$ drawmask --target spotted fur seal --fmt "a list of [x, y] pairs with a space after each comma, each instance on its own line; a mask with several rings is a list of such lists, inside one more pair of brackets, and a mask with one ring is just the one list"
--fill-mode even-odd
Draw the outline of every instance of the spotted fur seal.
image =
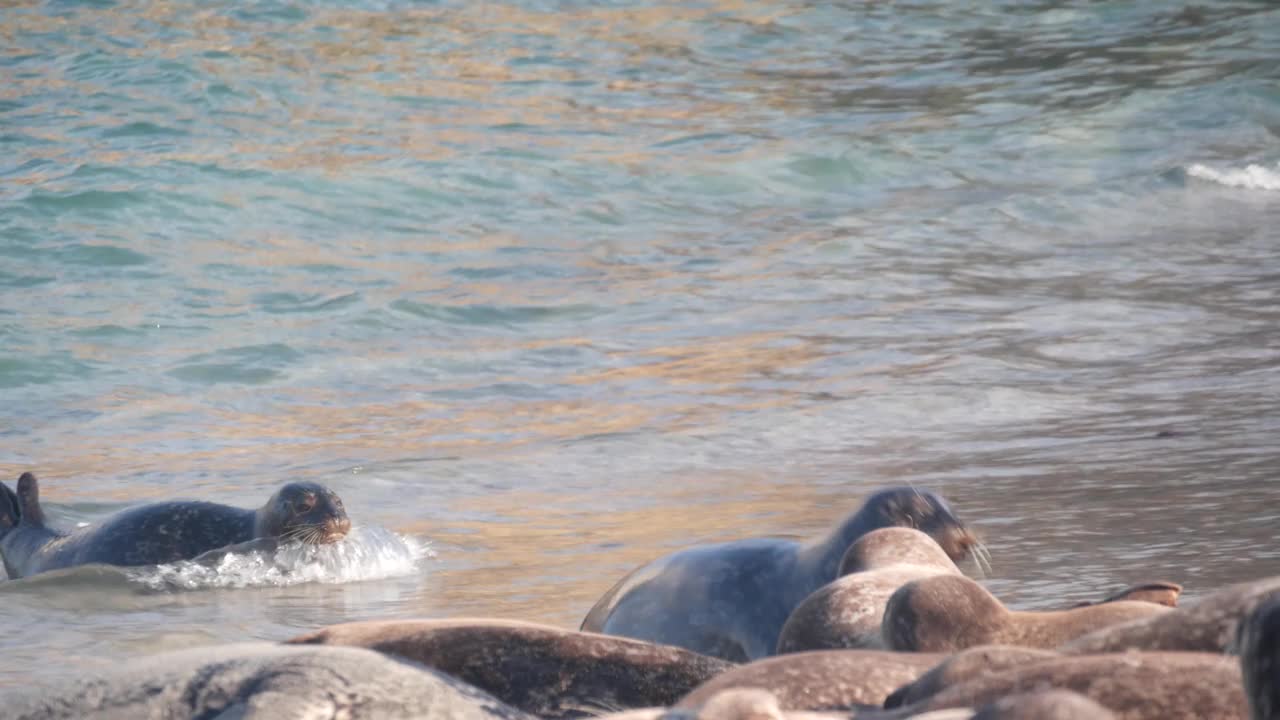
[[1147, 650], [1222, 652], [1231, 651], [1239, 622], [1263, 600], [1280, 593], [1280, 575], [1268, 578], [1231, 585], [1218, 590], [1189, 605], [1181, 606], [1166, 613], [1100, 629], [1063, 645], [1058, 651], [1068, 654], [1085, 654], [1119, 652], [1132, 649]]
[[884, 718], [907, 718], [932, 710], [980, 707], [1011, 695], [1049, 688], [1076, 692], [1107, 709], [1123, 720], [1247, 720], [1249, 711], [1242, 684], [1240, 666], [1233, 657], [1205, 653], [1176, 652], [1133, 652], [1099, 655], [1054, 657], [979, 677], [948, 687], [920, 702], [885, 712]]
[[940, 662], [913, 680], [892, 691], [883, 701], [883, 708], [896, 708], [922, 701], [948, 687], [992, 674], [1000, 673], [1013, 666], [1024, 665], [1048, 658], [1059, 657], [1057, 653], [1049, 650], [1001, 645], [983, 645], [966, 649], [950, 655], [923, 652], [923, 656], [940, 658]]
[[670, 705], [695, 686], [734, 667], [732, 663], [679, 648], [619, 637], [573, 631], [521, 621], [464, 618], [452, 619], [369, 621], [334, 625], [294, 638], [288, 643], [359, 646], [418, 662], [476, 686], [512, 706], [543, 718], [572, 718], [620, 710]]
[[883, 649], [881, 626], [885, 606], [890, 596], [900, 587], [910, 581], [941, 574], [962, 574], [953, 561], [931, 536], [912, 528], [891, 527], [870, 531], [851, 546], [842, 561], [839, 578], [823, 586], [804, 599], [789, 616], [781, 629], [777, 649], [778, 654], [817, 650], [850, 649]]
[[736, 662], [756, 659], [773, 654], [783, 623], [799, 603], [814, 590], [835, 579], [843, 555], [858, 538], [875, 529], [894, 526], [915, 527], [933, 536], [952, 558], [962, 558], [972, 549], [981, 554], [981, 546], [939, 495], [910, 488], [892, 488], [872, 494], [858, 511], [821, 536], [806, 543], [779, 539], [754, 539], [688, 548], [649, 563], [624, 577], [596, 603], [584, 620], [580, 629], [674, 645]]
[[257, 511], [208, 502], [162, 502], [128, 509], [97, 524], [68, 534], [48, 528], [40, 503], [38, 481], [29, 471], [19, 477], [17, 493], [0, 492], [0, 552], [9, 578], [25, 577], [45, 571], [93, 563], [123, 566], [149, 565], [194, 559], [205, 553], [259, 539], [313, 543], [332, 543], [344, 537], [351, 526], [338, 495], [317, 483], [290, 483], [281, 488]]
[[979, 645], [1003, 644], [1050, 649], [1095, 631], [1099, 628], [1176, 611], [1164, 606], [1148, 602], [1117, 601], [1058, 611], [1011, 611], [981, 585], [965, 576], [939, 575], [910, 582], [895, 591], [887, 603], [882, 624], [882, 633], [886, 645], [893, 650], [919, 652], [950, 652]]
[[106, 673], [59, 682], [45, 688], [17, 688], [0, 691], [0, 712], [6, 720], [132, 720], [152, 717], [178, 720], [315, 718], [353, 720], [537, 720], [458, 680], [417, 665], [359, 648], [286, 646], [266, 643], [242, 643], [164, 653], [126, 662]]

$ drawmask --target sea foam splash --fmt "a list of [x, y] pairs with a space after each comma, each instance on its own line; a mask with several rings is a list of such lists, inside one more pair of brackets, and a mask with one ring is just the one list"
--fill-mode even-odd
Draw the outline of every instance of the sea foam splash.
[[182, 561], [130, 571], [131, 579], [156, 590], [189, 590], [207, 588], [240, 588], [254, 586], [286, 586], [304, 583], [343, 583], [410, 575], [417, 572], [421, 560], [435, 555], [427, 543], [377, 527], [355, 527], [341, 542], [325, 545], [285, 544], [273, 549], [228, 554], [212, 562]]
[[1189, 167], [1186, 172], [1190, 176], [1232, 187], [1267, 190], [1280, 190], [1280, 164], [1274, 169], [1255, 164], [1250, 164], [1242, 170], [1230, 170], [1220, 171], [1200, 164], [1196, 164]]

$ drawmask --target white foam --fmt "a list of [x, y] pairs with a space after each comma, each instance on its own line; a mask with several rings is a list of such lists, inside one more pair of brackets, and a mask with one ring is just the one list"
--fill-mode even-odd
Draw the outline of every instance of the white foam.
[[1274, 169], [1269, 169], [1263, 166], [1255, 164], [1250, 164], [1242, 170], [1217, 170], [1200, 164], [1196, 164], [1189, 167], [1186, 172], [1190, 176], [1232, 187], [1267, 190], [1280, 190], [1280, 164]]
[[255, 586], [285, 586], [303, 583], [344, 583], [410, 575], [418, 572], [420, 560], [435, 555], [427, 543], [377, 527], [355, 527], [342, 541], [327, 545], [285, 544], [274, 550], [229, 554], [212, 564], [183, 561], [135, 570], [130, 573], [132, 579], [158, 590], [217, 588], [239, 588]]

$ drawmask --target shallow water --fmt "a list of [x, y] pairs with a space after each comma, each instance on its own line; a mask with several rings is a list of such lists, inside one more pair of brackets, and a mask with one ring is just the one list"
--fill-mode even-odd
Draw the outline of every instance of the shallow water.
[[1280, 193], [1280, 13], [1271, 2], [1159, 3], [875, 3], [387, 2], [15, 0], [0, 8], [0, 474], [38, 471], [51, 512], [68, 527], [152, 498], [197, 497], [254, 507], [286, 479], [320, 480], [340, 492], [356, 522], [432, 550], [403, 571], [348, 581], [159, 590], [109, 570], [0, 585], [7, 631], [0, 639], [0, 684], [109, 666], [123, 656], [202, 643], [289, 636], [324, 623], [379, 617], [497, 615], [575, 626], [596, 598], [634, 564], [684, 544], [753, 534], [817, 534], [874, 486], [908, 482], [942, 491], [985, 535], [996, 566], [987, 584], [1011, 604], [1029, 607], [1097, 596], [1124, 583], [1163, 578], [1186, 584], [1188, 595], [1279, 570]]

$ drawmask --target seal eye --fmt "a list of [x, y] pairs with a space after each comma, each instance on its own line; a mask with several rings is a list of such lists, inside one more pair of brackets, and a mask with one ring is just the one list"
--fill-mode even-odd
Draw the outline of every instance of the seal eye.
[[310, 511], [315, 507], [316, 499], [314, 495], [309, 494], [294, 503], [294, 507], [295, 511], [300, 513]]

